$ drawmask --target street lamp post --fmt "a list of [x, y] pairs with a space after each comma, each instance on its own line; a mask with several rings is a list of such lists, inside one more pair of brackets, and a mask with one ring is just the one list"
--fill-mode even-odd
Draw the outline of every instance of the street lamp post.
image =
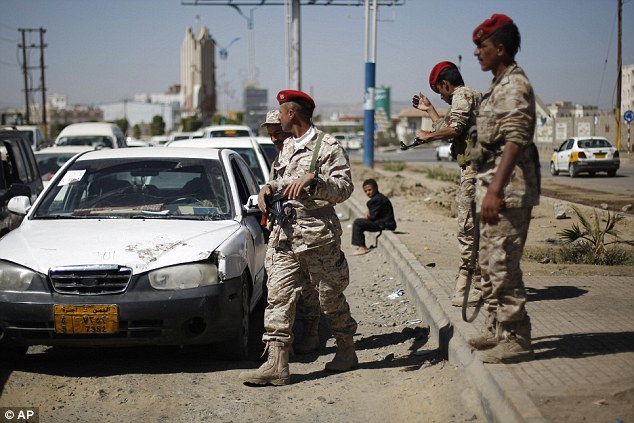
[[222, 70], [222, 87], [221, 91], [222, 97], [222, 110], [221, 123], [224, 124], [228, 113], [227, 106], [228, 82], [227, 68], [228, 50], [232, 45], [240, 39], [239, 37], [235, 37], [226, 47], [219, 46], [214, 39], [214, 44], [220, 47], [219, 56], [221, 60]]
[[241, 16], [245, 19], [247, 23], [248, 37], [248, 67], [247, 86], [256, 86], [255, 65], [255, 52], [253, 31], [254, 27], [254, 22], [253, 13], [259, 6], [254, 7], [249, 10], [249, 18], [243, 13], [238, 5], [232, 4], [227, 4], [236, 10], [240, 16]]

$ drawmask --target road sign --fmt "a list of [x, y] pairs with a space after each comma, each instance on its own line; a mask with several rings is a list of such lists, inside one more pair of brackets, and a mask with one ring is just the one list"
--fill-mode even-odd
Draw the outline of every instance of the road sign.
[[624, 114], [624, 118], [625, 120], [628, 124], [634, 120], [634, 112], [631, 110], [627, 110]]

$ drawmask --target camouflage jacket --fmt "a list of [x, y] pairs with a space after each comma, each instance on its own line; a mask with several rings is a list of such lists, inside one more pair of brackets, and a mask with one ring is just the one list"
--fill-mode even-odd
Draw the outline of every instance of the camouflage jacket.
[[[539, 159], [533, 140], [536, 122], [535, 97], [532, 86], [521, 68], [514, 63], [497, 79], [493, 80], [488, 90], [483, 96], [477, 115], [477, 141], [473, 156], [474, 161], [481, 150], [486, 158], [479, 163], [478, 183], [487, 188], [500, 163], [505, 143], [512, 142], [518, 144], [522, 147], [517, 163], [504, 190], [503, 201], [506, 207], [529, 207], [539, 204], [539, 188], [540, 182]], [[486, 194], [486, 190], [478, 190], [480, 195]], [[477, 204], [481, 204], [483, 198], [477, 198]]]
[[[340, 242], [342, 231], [340, 223], [334, 208], [335, 204], [342, 202], [349, 198], [354, 190], [348, 156], [337, 139], [326, 133], [322, 140], [315, 169], [319, 172], [314, 184], [305, 188], [298, 198], [290, 201], [293, 207], [293, 212], [289, 220], [282, 226], [275, 225], [268, 245], [275, 247], [289, 242], [292, 250], [298, 252], [325, 245], [334, 241]], [[284, 188], [291, 182], [309, 172], [317, 138], [322, 131], [318, 131], [306, 146], [296, 151], [293, 142], [286, 142], [274, 166], [274, 178], [269, 183], [274, 191]]]
[[452, 139], [452, 153], [460, 166], [468, 164], [471, 159], [470, 154], [471, 146], [467, 139], [469, 133], [469, 129], [476, 124], [476, 120], [475, 116], [481, 100], [481, 94], [475, 89], [465, 86], [455, 88], [452, 98], [451, 106], [446, 117], [442, 119], [438, 119], [433, 126], [435, 131], [447, 126], [455, 129], [459, 135]]

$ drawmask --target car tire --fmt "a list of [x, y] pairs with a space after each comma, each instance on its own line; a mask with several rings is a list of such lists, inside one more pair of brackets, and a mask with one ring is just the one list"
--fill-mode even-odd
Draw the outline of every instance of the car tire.
[[578, 176], [578, 171], [574, 163], [570, 163], [569, 166], [568, 173], [569, 171], [569, 176], [572, 178], [574, 178]]
[[609, 170], [611, 171], [607, 171], [608, 178], [609, 177], [615, 177], [617, 172], [616, 170]]
[[247, 359], [249, 355], [249, 344], [250, 322], [251, 317], [250, 300], [249, 279], [247, 275], [243, 274], [242, 279], [240, 296], [239, 300], [240, 304], [240, 321], [239, 325], [235, 330], [234, 334], [225, 344], [225, 353], [223, 353], [224, 358], [229, 358], [233, 360], [243, 361]]
[[596, 172], [592, 171], [590, 173], [589, 171], [589, 176], [593, 177], [594, 176], [596, 175]]
[[555, 164], [552, 160], [550, 163], [550, 171], [551, 175], [556, 176], [560, 173], [558, 172], [560, 171], [556, 170]]
[[442, 159], [439, 153], [437, 151], [436, 154], [436, 160], [438, 161], [442, 161]]

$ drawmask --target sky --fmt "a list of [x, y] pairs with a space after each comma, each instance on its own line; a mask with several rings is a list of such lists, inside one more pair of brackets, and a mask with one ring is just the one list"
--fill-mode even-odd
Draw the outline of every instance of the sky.
[[[217, 83], [227, 82], [229, 106], [233, 109], [241, 108], [244, 82], [248, 75], [248, 21], [229, 6], [186, 6], [179, 0], [0, 0], [0, 110], [25, 105], [19, 28], [45, 28], [46, 93], [67, 95], [71, 104], [100, 104], [130, 99], [137, 93], [161, 93], [180, 81], [180, 50], [187, 28], [207, 27], [219, 47], [227, 47], [234, 38], [240, 38], [227, 48], [228, 57], [223, 65], [217, 56]], [[532, 83], [536, 93], [544, 102], [566, 101], [608, 109], [616, 103], [617, 49], [617, 0], [406, 0], [403, 6], [379, 8], [376, 60], [376, 86], [390, 87], [392, 103], [407, 103], [419, 91], [429, 96], [437, 107], [445, 104], [429, 89], [428, 78], [431, 68], [440, 61], [449, 60], [459, 65], [467, 85], [485, 92], [493, 75], [481, 70], [473, 53], [472, 31], [494, 13], [504, 13], [512, 18], [520, 30], [523, 45], [515, 58]], [[302, 90], [311, 93], [318, 105], [362, 104], [364, 92], [364, 7], [301, 6]], [[252, 13], [256, 76], [260, 87], [269, 89], [269, 105], [274, 108], [277, 91], [287, 88], [285, 16], [283, 6], [242, 6], [244, 16]], [[634, 0], [622, 0], [622, 64], [634, 64]], [[39, 49], [30, 49], [28, 63], [39, 67]], [[32, 69], [30, 73], [34, 89], [40, 86], [40, 69]], [[32, 32], [26, 44], [39, 44], [39, 32]], [[35, 102], [41, 102], [41, 92], [31, 94]]]

